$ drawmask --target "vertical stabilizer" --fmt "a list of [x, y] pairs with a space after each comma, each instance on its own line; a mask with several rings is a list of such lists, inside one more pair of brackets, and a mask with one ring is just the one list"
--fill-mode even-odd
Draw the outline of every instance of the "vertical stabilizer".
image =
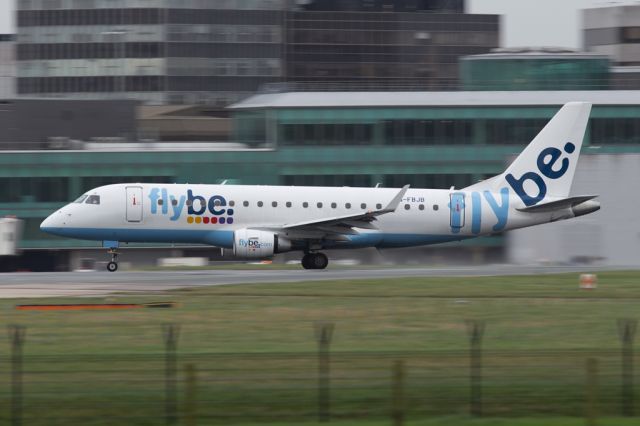
[[546, 198], [563, 198], [568, 196], [576, 169], [578, 157], [581, 149], [586, 128], [591, 109], [591, 104], [586, 102], [571, 102], [564, 105], [525, 149], [502, 174], [469, 187], [470, 190], [486, 190], [498, 192], [500, 188], [507, 187], [514, 191], [522, 200], [527, 207], [537, 204]]

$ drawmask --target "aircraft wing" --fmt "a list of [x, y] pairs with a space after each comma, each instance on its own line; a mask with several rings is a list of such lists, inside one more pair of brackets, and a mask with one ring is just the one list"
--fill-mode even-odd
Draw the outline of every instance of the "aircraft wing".
[[377, 229], [373, 223], [378, 216], [389, 213], [394, 212], [397, 208], [408, 189], [410, 185], [405, 185], [384, 208], [377, 210], [362, 211], [351, 215], [346, 215], [288, 224], [279, 227], [280, 230], [309, 232], [327, 234], [346, 234], [350, 235], [358, 233], [352, 228]]

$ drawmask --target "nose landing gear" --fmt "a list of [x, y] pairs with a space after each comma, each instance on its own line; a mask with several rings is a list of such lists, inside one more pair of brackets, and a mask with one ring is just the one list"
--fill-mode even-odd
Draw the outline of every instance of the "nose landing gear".
[[319, 252], [313, 253], [308, 253], [303, 256], [301, 263], [304, 269], [325, 269], [328, 264], [328, 259], [326, 255]]
[[117, 271], [118, 267], [117, 261], [118, 253], [116, 248], [112, 248], [107, 252], [112, 255], [111, 260], [107, 265], [107, 269], [109, 272], [113, 272]]

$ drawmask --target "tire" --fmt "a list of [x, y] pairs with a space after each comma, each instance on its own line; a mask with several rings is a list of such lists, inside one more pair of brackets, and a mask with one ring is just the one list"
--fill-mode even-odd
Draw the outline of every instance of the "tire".
[[328, 265], [328, 259], [326, 255], [322, 253], [316, 253], [312, 255], [311, 261], [313, 269], [325, 269]]
[[113, 272], [117, 271], [118, 267], [117, 263], [115, 262], [109, 262], [107, 265], [107, 269], [109, 272]]
[[304, 269], [312, 269], [313, 267], [311, 263], [311, 259], [312, 255], [306, 254], [302, 257], [301, 263]]

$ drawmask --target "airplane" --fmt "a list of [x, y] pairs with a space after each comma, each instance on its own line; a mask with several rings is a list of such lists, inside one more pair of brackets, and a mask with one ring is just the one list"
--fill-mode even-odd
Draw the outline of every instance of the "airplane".
[[121, 243], [142, 242], [203, 244], [231, 250], [236, 257], [244, 259], [266, 259], [283, 252], [298, 251], [303, 253], [301, 264], [304, 269], [325, 269], [329, 262], [322, 250], [337, 249], [410, 247], [463, 240], [581, 216], [599, 210], [597, 195], [569, 196], [570, 190], [591, 108], [590, 102], [571, 102], [564, 105], [503, 173], [462, 189], [451, 189], [384, 188], [163, 184], [131, 183], [107, 185], [93, 189], [49, 216], [41, 224], [41, 231], [64, 237], [101, 241], [112, 257], [106, 268], [112, 272], [117, 270], [118, 249]]

